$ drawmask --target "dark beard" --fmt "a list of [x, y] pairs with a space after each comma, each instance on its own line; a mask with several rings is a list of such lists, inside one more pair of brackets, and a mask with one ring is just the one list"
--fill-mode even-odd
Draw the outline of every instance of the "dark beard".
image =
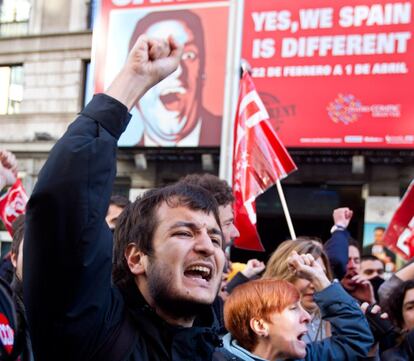
[[194, 300], [179, 296], [174, 291], [171, 286], [172, 280], [171, 274], [167, 274], [154, 258], [151, 258], [147, 275], [148, 287], [150, 295], [153, 300], [155, 305], [173, 318], [183, 318], [190, 319], [203, 314], [212, 306], [208, 303], [201, 303]]

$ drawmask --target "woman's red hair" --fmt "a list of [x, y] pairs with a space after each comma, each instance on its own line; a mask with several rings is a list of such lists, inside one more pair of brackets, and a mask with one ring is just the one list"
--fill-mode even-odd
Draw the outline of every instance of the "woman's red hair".
[[299, 301], [300, 297], [299, 293], [295, 286], [288, 282], [283, 280], [267, 279], [250, 281], [235, 288], [226, 301], [224, 307], [224, 315], [225, 327], [232, 335], [237, 340], [238, 344], [249, 351], [253, 350], [257, 344], [258, 340], [257, 335], [250, 327], [250, 320], [253, 318], [262, 319], [270, 322], [269, 315], [275, 312], [280, 313], [288, 306]]

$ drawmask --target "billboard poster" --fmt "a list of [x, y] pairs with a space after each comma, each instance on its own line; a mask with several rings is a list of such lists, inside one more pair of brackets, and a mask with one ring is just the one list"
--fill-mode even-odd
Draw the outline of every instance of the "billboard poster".
[[400, 197], [390, 196], [369, 196], [366, 201], [365, 206], [364, 224], [363, 243], [364, 247], [374, 244], [377, 238], [382, 238], [386, 228], [391, 220], [393, 215], [397, 208], [400, 200]]
[[122, 67], [129, 51], [139, 36], [145, 34], [151, 37], [165, 38], [171, 35], [184, 45], [184, 52], [179, 68], [171, 75], [149, 90], [131, 110], [132, 117], [131, 122], [119, 141], [119, 146], [191, 147], [196, 146], [219, 146], [221, 138], [221, 131], [224, 91], [229, 1], [145, 0], [102, 0], [93, 39], [94, 91], [101, 92], [105, 90]]
[[291, 147], [384, 148], [412, 148], [414, 144], [414, 86], [414, 74], [413, 5], [411, 1], [325, 0], [301, 1], [277, 0], [245, 0], [244, 24], [242, 57], [250, 63], [255, 83], [268, 109], [274, 126], [284, 144]]
[[366, 201], [365, 206], [363, 245], [363, 255], [373, 255], [375, 256], [384, 262], [386, 272], [391, 272], [395, 270], [397, 259], [396, 254], [389, 248], [385, 242], [385, 231], [392, 218], [394, 213], [398, 206], [400, 200], [399, 197], [389, 196], [369, 196]]

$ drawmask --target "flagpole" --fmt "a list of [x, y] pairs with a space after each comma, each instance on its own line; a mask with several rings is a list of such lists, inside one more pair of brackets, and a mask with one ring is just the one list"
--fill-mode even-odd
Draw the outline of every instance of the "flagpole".
[[240, 77], [240, 64], [242, 43], [244, 4], [244, 0], [237, 0], [235, 1], [230, 1], [229, 30], [227, 40], [228, 44], [232, 44], [227, 51], [226, 74], [225, 89], [223, 111], [222, 133], [221, 135], [219, 177], [225, 180], [232, 185], [233, 140], [234, 128], [234, 122], [238, 100], [238, 93]]
[[290, 215], [285, 198], [281, 184], [280, 180], [278, 179], [277, 178], [276, 183], [277, 189], [282, 206], [285, 216], [288, 226], [290, 234], [292, 240], [296, 240], [296, 235], [294, 229], [290, 216]]

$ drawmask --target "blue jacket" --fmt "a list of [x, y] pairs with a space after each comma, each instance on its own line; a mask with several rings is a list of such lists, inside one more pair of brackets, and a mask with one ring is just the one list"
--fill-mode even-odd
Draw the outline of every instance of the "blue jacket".
[[[360, 357], [365, 357], [374, 341], [368, 324], [366, 319], [355, 300], [346, 293], [340, 284], [335, 282], [324, 290], [315, 294], [314, 298], [321, 311], [322, 318], [330, 322], [332, 331], [332, 336], [322, 341], [310, 343], [306, 348], [307, 354], [304, 360], [309, 361], [345, 361], [356, 360]], [[237, 357], [232, 360], [258, 361], [263, 359], [253, 355], [238, 345], [228, 333], [223, 340], [225, 349]]]
[[350, 236], [348, 230], [336, 230], [332, 235], [330, 239], [324, 244], [323, 248], [328, 257], [330, 263], [334, 278], [340, 280], [345, 276], [348, 260], [348, 254], [349, 240]]
[[[112, 234], [105, 222], [105, 218], [116, 173], [116, 157], [117, 141], [131, 118], [125, 106], [109, 96], [100, 93], [94, 97], [53, 148], [45, 165], [39, 174], [39, 178], [28, 204], [24, 248], [24, 297], [31, 334], [34, 354], [37, 361], [123, 360], [211, 360], [211, 355], [217, 343], [217, 337], [211, 327], [214, 321], [211, 310], [206, 310], [198, 325], [190, 328], [176, 327], [169, 325], [156, 315], [133, 284], [122, 292], [111, 284], [112, 256]], [[111, 350], [117, 349], [118, 339], [122, 344], [124, 337], [114, 338], [126, 318], [134, 333], [133, 343], [123, 348], [123, 354], [111, 355]], [[104, 345], [113, 345], [105, 355], [97, 356]]]

